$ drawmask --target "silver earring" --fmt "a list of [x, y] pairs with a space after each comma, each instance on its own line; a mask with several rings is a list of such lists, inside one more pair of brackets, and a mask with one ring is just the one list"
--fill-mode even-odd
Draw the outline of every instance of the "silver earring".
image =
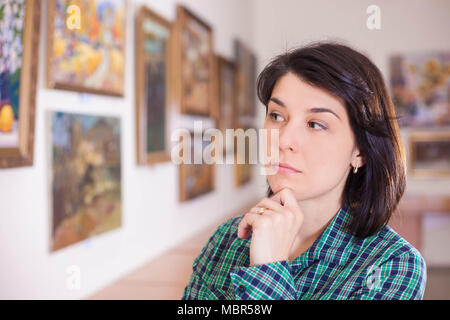
[[356, 174], [358, 169], [358, 165], [357, 163], [356, 167], [353, 168], [353, 173]]

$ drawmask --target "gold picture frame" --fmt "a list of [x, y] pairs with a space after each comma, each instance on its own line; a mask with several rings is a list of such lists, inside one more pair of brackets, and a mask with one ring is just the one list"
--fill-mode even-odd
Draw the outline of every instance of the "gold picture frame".
[[409, 171], [411, 175], [417, 178], [450, 178], [450, 131], [446, 130], [444, 131], [416, 131], [411, 133], [409, 137]]
[[[40, 31], [41, 0], [27, 0], [25, 3], [22, 34], [22, 49], [21, 67], [18, 88], [18, 97], [17, 114], [12, 114], [17, 127], [7, 131], [15, 130], [15, 133], [17, 142], [2, 145], [2, 139], [0, 139], [0, 168], [7, 168], [27, 166], [32, 166], [34, 157], [34, 141], [35, 119], [36, 97], [36, 90], [38, 66], [38, 58]], [[4, 105], [0, 105], [0, 112], [6, 106], [6, 102]], [[7, 56], [3, 55], [0, 60]], [[10, 105], [9, 109], [14, 110]], [[6, 33], [6, 30], [1, 31]]]
[[256, 56], [248, 46], [238, 39], [234, 39], [234, 45], [236, 69], [236, 119], [242, 126], [242, 117], [254, 117], [256, 114], [256, 76], [257, 60]]
[[[194, 132], [190, 132], [191, 150], [191, 164], [180, 163], [179, 168], [180, 185], [179, 194], [179, 201], [182, 202], [190, 200], [206, 194], [213, 191], [215, 187], [215, 164], [207, 164], [203, 163], [203, 156], [201, 164], [195, 164], [194, 160], [195, 144], [201, 142], [202, 146], [202, 155], [205, 148], [205, 146], [210, 144], [210, 142], [198, 139], [199, 140], [194, 140]], [[184, 150], [181, 148], [181, 158], [184, 154]], [[181, 144], [184, 138], [184, 136], [179, 138]]]
[[[253, 164], [250, 163], [250, 144], [249, 139], [244, 135], [245, 149], [245, 159], [243, 164], [239, 163], [239, 159], [243, 156], [239, 154], [238, 141], [237, 137], [235, 137], [234, 147], [235, 165], [235, 187], [239, 188], [250, 182], [253, 176], [252, 172], [253, 168]], [[241, 128], [245, 132], [249, 129], [253, 129], [252, 127], [246, 126]]]
[[179, 70], [179, 74], [174, 80], [178, 80], [176, 86], [176, 94], [179, 107], [180, 113], [185, 114], [197, 115], [211, 117], [217, 119], [218, 115], [217, 104], [216, 62], [213, 47], [213, 33], [212, 28], [208, 24], [187, 8], [181, 5], [177, 5], [177, 18], [174, 26], [173, 49], [175, 70]]
[[168, 138], [169, 117], [169, 109], [173, 98], [172, 77], [171, 47], [172, 23], [153, 11], [144, 6], [139, 9], [135, 27], [136, 45], [136, 61], [135, 65], [136, 75], [136, 145], [137, 163], [141, 165], [151, 165], [161, 162], [170, 161], [170, 154]]

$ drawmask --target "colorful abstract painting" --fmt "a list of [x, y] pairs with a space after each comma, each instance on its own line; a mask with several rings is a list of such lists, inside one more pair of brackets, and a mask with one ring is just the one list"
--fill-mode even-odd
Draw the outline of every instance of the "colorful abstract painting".
[[399, 118], [398, 122], [400, 127], [440, 127], [450, 125], [450, 53], [429, 53], [425, 54], [413, 54], [393, 56], [391, 59], [391, 84], [393, 100], [396, 108], [396, 114]]
[[[49, 7], [49, 18], [48, 53], [49, 59], [47, 79], [49, 87], [111, 95], [123, 96], [124, 81], [126, 18], [126, 0], [51, 0]], [[71, 15], [67, 15], [71, 8], [79, 8]], [[77, 12], [79, 12], [79, 20], [75, 20]], [[67, 19], [75, 19], [73, 25]]]
[[52, 170], [51, 181], [52, 198], [51, 207], [52, 211], [51, 232], [51, 251], [57, 250], [104, 232], [115, 229], [121, 226], [122, 207], [121, 202], [121, 169], [120, 118], [84, 115], [55, 112], [51, 114], [51, 147]]
[[25, 16], [25, 0], [10, 0], [6, 1], [2, 0], [0, 3], [0, 96], [0, 147], [17, 147], [19, 142], [19, 108], [20, 82], [22, 67], [23, 37], [23, 32]]

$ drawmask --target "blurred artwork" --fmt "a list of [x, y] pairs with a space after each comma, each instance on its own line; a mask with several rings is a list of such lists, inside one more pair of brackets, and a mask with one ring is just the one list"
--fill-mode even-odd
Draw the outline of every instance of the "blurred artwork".
[[[48, 87], [118, 96], [123, 96], [124, 83], [126, 18], [126, 0], [50, 0], [49, 5], [48, 64], [47, 77]], [[68, 27], [71, 17], [67, 13], [70, 6], [79, 7], [79, 27]]]
[[0, 36], [0, 147], [17, 147], [19, 142], [19, 105], [20, 79], [22, 67], [23, 37], [23, 30], [25, 18], [25, 4], [24, 0], [19, 0], [3, 1], [0, 2], [0, 27], [1, 31]]
[[446, 130], [442, 130], [440, 131], [433, 131], [423, 132], [419, 131], [413, 132], [410, 136], [410, 144], [409, 148], [410, 152], [410, 173], [416, 177], [433, 178], [446, 178], [450, 177], [450, 131]]
[[234, 43], [235, 55], [235, 62], [237, 66], [236, 86], [237, 102], [237, 117], [239, 121], [242, 116], [248, 116], [252, 117], [255, 116], [256, 79], [256, 57], [250, 49], [239, 40], [235, 39]]
[[205, 23], [184, 7], [178, 5], [178, 18], [180, 34], [180, 43], [181, 65], [180, 71], [182, 76], [182, 99], [181, 112], [183, 113], [204, 115], [209, 116], [215, 107], [212, 103], [214, 99], [214, 85], [213, 81], [214, 67], [214, 57], [212, 41], [212, 29]]
[[139, 12], [136, 28], [136, 104], [137, 126], [137, 144], [138, 148], [137, 157], [139, 164], [153, 164], [159, 162], [170, 161], [170, 155], [166, 143], [166, 119], [170, 88], [169, 87], [170, 83], [168, 78], [169, 60], [169, 44], [171, 24], [165, 19], [146, 7], [142, 7]]
[[[223, 137], [226, 137], [226, 129], [234, 129], [235, 127], [234, 117], [235, 109], [235, 66], [233, 62], [223, 57], [217, 57], [218, 75], [219, 97], [219, 105], [220, 115], [218, 123], [218, 129], [222, 131]], [[233, 153], [233, 142], [227, 139], [223, 151], [224, 155], [229, 152]]]
[[0, 130], [0, 168], [6, 168], [33, 165], [36, 85], [38, 58], [36, 54], [39, 48], [40, 28], [40, 12], [41, 2], [28, 0], [0, 0], [0, 7]]
[[186, 201], [213, 191], [214, 187], [214, 165], [203, 163], [203, 160], [198, 164], [195, 163], [195, 153], [197, 153], [197, 159], [204, 159], [202, 155], [205, 149], [212, 142], [199, 139], [194, 139], [194, 135], [191, 131], [191, 149], [190, 153], [191, 159], [190, 164], [180, 164], [180, 202]]
[[[252, 170], [253, 166], [250, 162], [250, 156], [249, 139], [245, 137], [245, 144], [244, 155], [239, 154], [239, 148], [237, 148], [237, 142], [235, 142], [235, 160], [236, 158], [235, 165], [235, 186], [240, 187], [246, 184], [251, 181], [252, 175]], [[244, 132], [250, 128], [243, 128]], [[243, 162], [242, 161], [237, 159], [243, 159], [244, 164], [239, 162]]]
[[96, 235], [121, 227], [121, 174], [120, 119], [112, 117], [106, 117], [55, 112], [51, 114], [51, 147], [52, 171], [51, 180], [52, 195], [51, 208], [52, 212], [51, 221], [51, 243], [50, 251], [55, 251]]
[[393, 101], [396, 108], [396, 114], [399, 118], [398, 122], [400, 127], [436, 127], [445, 126], [450, 124], [450, 53], [439, 53], [431, 54], [414, 54], [395, 56], [391, 58], [391, 84]]

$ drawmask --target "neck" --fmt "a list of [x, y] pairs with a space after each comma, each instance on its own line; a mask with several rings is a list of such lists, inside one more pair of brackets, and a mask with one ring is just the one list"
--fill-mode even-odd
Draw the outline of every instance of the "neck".
[[338, 212], [341, 206], [340, 199], [336, 199], [329, 195], [324, 197], [298, 201], [299, 205], [304, 215], [303, 223], [292, 246], [291, 253], [293, 259], [308, 249], [325, 229]]

